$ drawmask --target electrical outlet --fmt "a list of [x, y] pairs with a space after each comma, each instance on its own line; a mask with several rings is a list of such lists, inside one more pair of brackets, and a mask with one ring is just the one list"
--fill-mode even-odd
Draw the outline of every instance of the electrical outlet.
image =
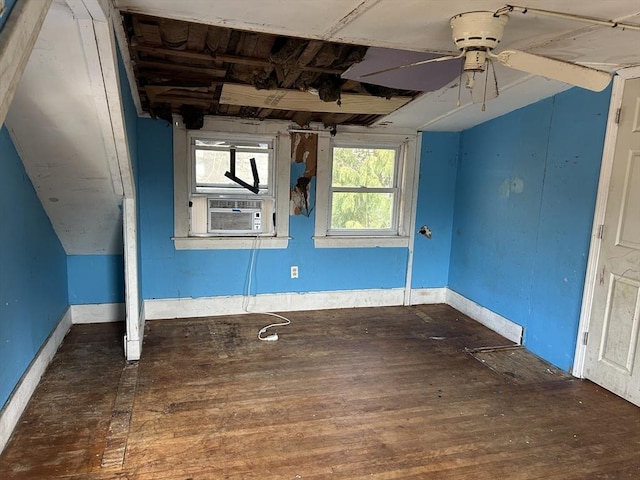
[[298, 278], [298, 266], [291, 266], [291, 278], [294, 279]]

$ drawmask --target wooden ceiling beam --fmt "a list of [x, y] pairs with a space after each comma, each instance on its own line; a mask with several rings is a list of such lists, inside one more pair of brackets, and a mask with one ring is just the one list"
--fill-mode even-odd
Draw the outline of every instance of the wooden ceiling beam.
[[226, 69], [189, 66], [171, 63], [160, 62], [156, 61], [141, 60], [136, 63], [136, 67], [143, 69], [175, 72], [179, 77], [181, 73], [205, 75], [208, 76], [221, 78], [225, 77], [227, 72]]
[[[268, 60], [249, 57], [243, 57], [234, 55], [220, 54], [215, 54], [211, 55], [206, 53], [193, 52], [184, 50], [175, 50], [167, 48], [150, 46], [149, 45], [133, 44], [132, 48], [141, 53], [146, 53], [151, 55], [166, 56], [172, 56], [187, 59], [212, 62], [217, 61], [228, 63], [245, 65], [259, 67], [274, 67], [276, 64]], [[296, 67], [303, 71], [306, 71], [339, 75], [343, 73], [344, 69], [335, 69], [323, 67], [316, 67], [305, 65], [297, 65]]]
[[167, 103], [178, 106], [185, 105], [200, 106], [205, 108], [209, 108], [215, 102], [211, 99], [199, 99], [195, 98], [176, 95], [163, 95], [154, 98], [153, 100], [149, 99], [151, 103]]
[[213, 92], [207, 88], [191, 87], [165, 86], [145, 86], [144, 88], [151, 102], [162, 102], [166, 98], [181, 98], [186, 103], [190, 103], [191, 100], [201, 100], [208, 101], [209, 103], [213, 102]]
[[323, 41], [311, 40], [307, 45], [299, 57], [296, 63], [297, 68], [293, 68], [289, 70], [285, 79], [282, 83], [282, 88], [289, 88], [294, 85], [296, 81], [300, 76], [302, 72], [301, 68], [306, 66], [312, 61], [323, 46]]

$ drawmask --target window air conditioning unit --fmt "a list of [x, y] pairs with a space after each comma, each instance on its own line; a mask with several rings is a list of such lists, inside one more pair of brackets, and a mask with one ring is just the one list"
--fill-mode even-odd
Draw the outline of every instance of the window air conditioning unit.
[[207, 214], [207, 232], [210, 233], [239, 235], [244, 234], [259, 234], [263, 232], [263, 200], [242, 200], [207, 198], [208, 207]]
[[203, 196], [191, 196], [190, 203], [189, 236], [268, 236], [274, 234], [274, 200], [268, 197], [257, 199], [209, 197]]

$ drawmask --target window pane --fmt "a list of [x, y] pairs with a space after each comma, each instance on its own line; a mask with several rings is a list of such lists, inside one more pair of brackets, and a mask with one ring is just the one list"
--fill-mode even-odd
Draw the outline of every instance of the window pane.
[[[227, 188], [244, 188], [225, 176], [230, 166], [230, 151], [202, 150], [195, 150], [195, 176], [197, 186], [211, 186]], [[249, 159], [255, 157], [261, 188], [266, 188], [269, 181], [269, 154], [260, 152], [236, 152], [236, 176], [248, 183], [253, 185], [253, 176]]]
[[396, 149], [388, 148], [361, 148], [333, 147], [332, 186], [337, 187], [377, 187], [390, 188], [394, 186], [394, 180], [396, 156]]
[[393, 207], [393, 193], [374, 193], [332, 192], [331, 229], [392, 229]]

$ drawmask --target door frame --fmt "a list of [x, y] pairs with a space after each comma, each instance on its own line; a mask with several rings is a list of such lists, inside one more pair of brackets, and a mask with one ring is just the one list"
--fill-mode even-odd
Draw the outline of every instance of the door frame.
[[598, 238], [600, 225], [604, 224], [616, 143], [618, 131], [618, 126], [616, 122], [617, 112], [621, 105], [625, 82], [629, 79], [640, 77], [640, 65], [619, 70], [614, 77], [606, 131], [593, 221], [591, 235], [591, 239], [584, 286], [572, 374], [579, 378], [584, 378], [584, 366], [586, 354], [586, 344], [584, 340], [589, 329], [592, 303], [597, 279], [597, 268], [601, 243], [602, 239]]

